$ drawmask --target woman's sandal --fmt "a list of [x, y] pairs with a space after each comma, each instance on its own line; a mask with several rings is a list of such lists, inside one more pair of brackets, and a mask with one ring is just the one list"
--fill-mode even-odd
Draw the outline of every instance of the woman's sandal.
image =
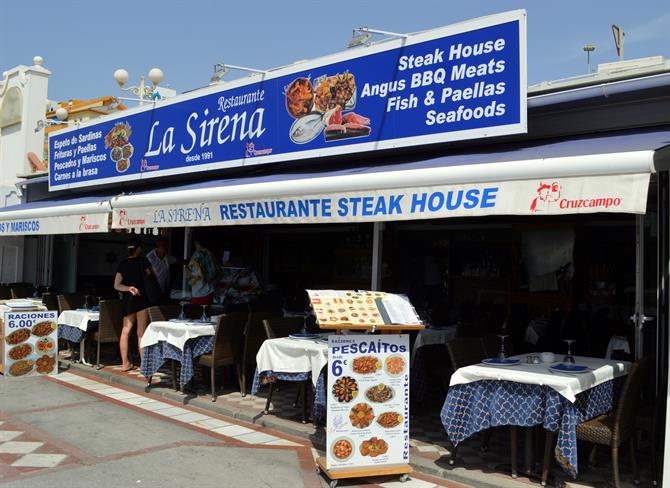
[[137, 367], [135, 365], [131, 364], [129, 368], [124, 369], [120, 370], [123, 372], [127, 372], [132, 371], [137, 369]]

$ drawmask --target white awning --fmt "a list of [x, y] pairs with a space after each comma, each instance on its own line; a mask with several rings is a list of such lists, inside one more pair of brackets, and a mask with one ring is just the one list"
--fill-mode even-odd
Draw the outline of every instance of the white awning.
[[643, 214], [646, 209], [649, 180], [659, 163], [655, 150], [670, 144], [670, 133], [668, 129], [553, 141], [509, 146], [498, 152], [455, 154], [435, 159], [402, 161], [381, 167], [372, 165], [331, 171], [274, 174], [206, 182], [114, 197], [112, 228], [167, 227], [286, 223], [366, 222], [492, 215], [554, 215], [605, 212]]
[[0, 209], [0, 235], [34, 235], [106, 232], [109, 230], [109, 216], [111, 209], [109, 201], [110, 197], [82, 197], [65, 200], [51, 200], [26, 203]]

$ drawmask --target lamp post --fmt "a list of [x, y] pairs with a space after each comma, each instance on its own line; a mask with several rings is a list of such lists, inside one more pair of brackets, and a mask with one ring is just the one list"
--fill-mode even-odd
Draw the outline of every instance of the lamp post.
[[158, 68], [152, 68], [147, 75], [152, 84], [151, 85], [146, 84], [144, 76], [140, 76], [140, 82], [138, 86], [131, 86], [124, 88], [124, 85], [129, 81], [129, 74], [127, 70], [123, 69], [117, 69], [114, 73], [114, 78], [118, 84], [121, 90], [131, 92], [138, 97], [141, 105], [143, 104], [145, 99], [152, 99], [157, 92], [158, 84], [164, 79], [164, 74], [162, 70]]
[[595, 50], [595, 46], [591, 44], [586, 44], [583, 48], [584, 52], [586, 52], [587, 56], [587, 73], [591, 73], [590, 57], [591, 53]]

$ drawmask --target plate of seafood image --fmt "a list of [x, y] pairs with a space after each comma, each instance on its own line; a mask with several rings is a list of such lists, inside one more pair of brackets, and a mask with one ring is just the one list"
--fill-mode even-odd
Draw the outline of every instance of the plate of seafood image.
[[402, 422], [404, 418], [400, 413], [396, 412], [384, 412], [378, 416], [376, 422], [382, 427], [386, 429], [393, 428], [399, 426]]
[[292, 141], [297, 144], [304, 144], [312, 141], [323, 132], [325, 126], [323, 114], [317, 113], [311, 113], [295, 120], [289, 131], [289, 135]]
[[343, 139], [358, 137], [365, 137], [371, 134], [370, 119], [354, 112], [342, 113], [342, 108], [338, 106], [328, 111], [324, 116], [325, 124], [325, 131], [324, 136], [326, 142]]
[[39, 337], [43, 337], [47, 336], [53, 332], [57, 327], [56, 323], [49, 321], [44, 321], [40, 322], [32, 326], [32, 334]]
[[365, 403], [359, 403], [354, 405], [351, 409], [350, 413], [349, 418], [351, 422], [352, 426], [363, 429], [368, 427], [371, 424], [375, 417], [373, 408], [369, 405]]
[[386, 358], [384, 365], [386, 372], [389, 376], [396, 377], [401, 375], [404, 373], [406, 364], [405, 360], [402, 356], [398, 355], [391, 355]]
[[380, 455], [386, 454], [388, 450], [388, 444], [382, 439], [375, 437], [371, 437], [371, 438], [362, 442], [360, 446], [359, 450], [362, 456], [369, 456], [374, 458]]
[[9, 368], [9, 374], [12, 376], [23, 376], [32, 372], [34, 365], [34, 361], [30, 360], [24, 360], [20, 360], [15, 362]]
[[285, 90], [286, 104], [286, 108], [288, 112], [292, 117], [297, 118], [303, 117], [311, 112], [314, 105], [314, 89], [309, 78], [303, 77], [299, 77], [292, 81]]
[[56, 362], [55, 357], [44, 355], [39, 358], [35, 361], [36, 367], [36, 372], [42, 374], [46, 374], [51, 373], [54, 369]]
[[380, 370], [382, 366], [381, 361], [377, 358], [373, 356], [362, 356], [354, 358], [351, 368], [354, 372], [360, 374], [370, 374], [375, 373]]
[[22, 328], [14, 331], [9, 334], [5, 337], [5, 341], [6, 341], [8, 345], [15, 345], [25, 341], [30, 337], [31, 333], [30, 329], [26, 328]]
[[33, 346], [29, 343], [22, 343], [11, 348], [8, 352], [8, 356], [11, 360], [15, 361], [23, 359], [30, 355], [33, 351]]
[[368, 400], [372, 402], [379, 403], [383, 403], [388, 401], [392, 399], [394, 395], [394, 390], [389, 386], [381, 383], [367, 389], [365, 395]]
[[356, 103], [356, 89], [355, 78], [353, 74], [347, 72], [321, 78], [315, 81], [316, 90], [314, 106], [319, 112], [326, 112], [331, 109], [339, 107], [343, 110], [350, 110], [354, 108]]
[[331, 451], [333, 456], [340, 461], [345, 461], [349, 459], [353, 454], [354, 448], [353, 449], [354, 444], [352, 440], [346, 437], [342, 437], [337, 439], [332, 443], [331, 447]]
[[348, 403], [355, 399], [359, 392], [359, 388], [356, 380], [348, 376], [343, 376], [336, 381], [332, 388], [332, 393], [339, 403]]
[[52, 352], [55, 348], [55, 341], [48, 337], [44, 337], [35, 342], [35, 347], [38, 353], [48, 353]]

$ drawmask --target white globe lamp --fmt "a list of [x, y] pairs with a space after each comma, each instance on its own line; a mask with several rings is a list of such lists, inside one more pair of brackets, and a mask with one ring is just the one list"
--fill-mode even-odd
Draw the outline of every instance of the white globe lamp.
[[153, 68], [149, 71], [148, 76], [149, 80], [155, 85], [158, 85], [164, 78], [164, 74], [162, 70], [158, 68]]
[[117, 69], [114, 73], [114, 78], [121, 88], [128, 80], [129, 78], [129, 74], [127, 70], [123, 69]]
[[56, 117], [61, 121], [65, 121], [68, 118], [69, 114], [68, 110], [63, 107], [59, 107], [55, 112]]

